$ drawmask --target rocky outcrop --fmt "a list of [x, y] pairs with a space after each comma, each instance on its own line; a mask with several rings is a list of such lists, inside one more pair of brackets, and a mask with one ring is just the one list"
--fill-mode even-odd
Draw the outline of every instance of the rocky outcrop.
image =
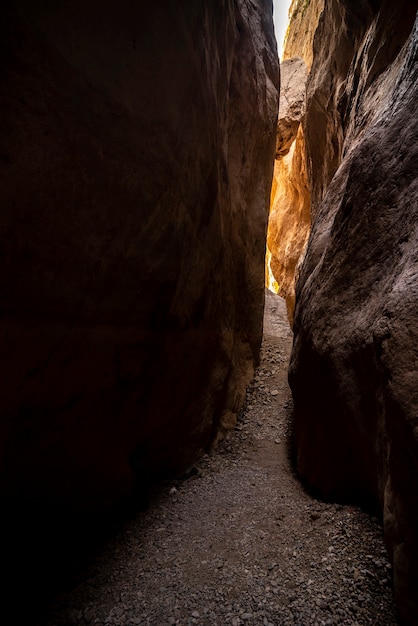
[[324, 0], [292, 0], [289, 10], [289, 24], [285, 39], [285, 44], [283, 54], [283, 60], [298, 56], [303, 58], [309, 70], [313, 60], [313, 42], [319, 19], [324, 7]]
[[277, 132], [276, 149], [276, 159], [280, 159], [288, 154], [296, 138], [299, 129], [304, 118], [305, 110], [305, 94], [307, 75], [307, 70], [303, 59], [299, 57], [295, 57], [286, 61], [281, 64], [281, 82], [279, 115]]
[[305, 94], [307, 75], [307, 69], [303, 59], [296, 57], [281, 63], [281, 86], [275, 163], [267, 242], [270, 269], [278, 286], [277, 292], [286, 300], [289, 321], [292, 325], [295, 296], [294, 288], [296, 269], [305, 248], [310, 226], [310, 198], [306, 173], [304, 133], [302, 124], [305, 116]]
[[418, 290], [417, 275], [418, 139], [415, 104], [418, 97], [418, 32], [415, 24], [417, 4], [402, 0], [394, 5], [387, 1], [352, 3], [345, 0], [327, 1], [314, 43], [314, 61], [308, 82], [305, 133], [307, 144], [308, 170], [312, 193], [312, 231], [297, 287], [293, 348], [289, 374], [294, 400], [294, 437], [297, 468], [309, 486], [326, 499], [361, 502], [369, 507], [379, 507], [383, 514], [385, 538], [393, 564], [395, 594], [400, 614], [405, 625], [418, 623], [416, 584], [418, 577], [418, 505], [416, 495], [418, 484], [418, 413], [416, 345], [418, 341]]
[[46, 507], [67, 511], [102, 510], [154, 477], [181, 468], [236, 420], [261, 342], [264, 294], [264, 251], [277, 119], [278, 70], [270, 1], [222, 0], [215, 8], [203, 1], [150, 3], [120, 2], [57, 2], [40, 7], [20, 0], [3, 15], [1, 25], [1, 180], [2, 210], [0, 282], [2, 309], [0, 336], [1, 418], [0, 493], [3, 503], [24, 504], [34, 511]]

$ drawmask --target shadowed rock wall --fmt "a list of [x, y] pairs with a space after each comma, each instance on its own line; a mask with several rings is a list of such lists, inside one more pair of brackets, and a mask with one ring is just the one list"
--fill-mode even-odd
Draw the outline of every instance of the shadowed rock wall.
[[74, 511], [94, 510], [110, 505], [130, 492], [134, 483], [184, 467], [200, 449], [208, 446], [223, 429], [232, 426], [257, 360], [262, 331], [265, 238], [276, 129], [279, 76], [270, 1], [222, 0], [214, 5], [199, 0], [192, 2], [66, 1], [35, 3], [20, 1], [10, 5], [1, 18], [1, 134], [0, 177], [2, 209], [0, 279], [1, 305], [0, 336], [0, 494], [3, 501]]
[[416, 584], [418, 577], [418, 497], [418, 411], [416, 346], [418, 342], [417, 210], [418, 206], [418, 132], [416, 106], [418, 99], [418, 33], [414, 23], [418, 3], [409, 2], [327, 0], [314, 42], [314, 60], [308, 84], [305, 130], [309, 178], [311, 182], [313, 226], [297, 287], [293, 348], [289, 376], [295, 403], [294, 434], [298, 469], [309, 486], [326, 499], [353, 500], [382, 509], [386, 542], [393, 562], [395, 592], [400, 615], [406, 624], [418, 623]]

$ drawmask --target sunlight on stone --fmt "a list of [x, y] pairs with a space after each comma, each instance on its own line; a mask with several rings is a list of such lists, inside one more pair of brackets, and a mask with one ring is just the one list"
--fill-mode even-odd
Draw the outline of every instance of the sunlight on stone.
[[272, 272], [270, 263], [271, 261], [271, 253], [267, 247], [266, 254], [266, 287], [271, 291], [278, 295], [280, 287], [274, 276]]

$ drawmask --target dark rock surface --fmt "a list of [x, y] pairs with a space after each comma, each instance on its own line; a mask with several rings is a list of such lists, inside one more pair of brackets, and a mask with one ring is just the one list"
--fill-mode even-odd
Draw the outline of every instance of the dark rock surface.
[[306, 256], [298, 283], [294, 330], [295, 336], [289, 374], [295, 405], [294, 434], [299, 472], [314, 491], [327, 499], [358, 502], [382, 510], [386, 543], [393, 563], [395, 594], [401, 616], [406, 624], [418, 624], [418, 603], [416, 591], [418, 576], [418, 497], [418, 411], [416, 346], [418, 342], [417, 220], [418, 198], [418, 131], [415, 106], [418, 100], [418, 34], [414, 24], [417, 2], [349, 2], [334, 0], [327, 3], [315, 37], [313, 69], [308, 83], [306, 130], [314, 219]]
[[61, 1], [39, 5], [21, 0], [8, 5], [1, 18], [1, 181], [0, 280], [1, 302], [0, 339], [0, 498], [10, 509], [23, 504], [32, 511], [94, 512], [110, 506], [149, 478], [181, 467], [233, 422], [253, 372], [261, 342], [264, 293], [264, 247], [275, 144], [279, 73], [270, 2], [224, 0], [213, 6], [205, 2]]

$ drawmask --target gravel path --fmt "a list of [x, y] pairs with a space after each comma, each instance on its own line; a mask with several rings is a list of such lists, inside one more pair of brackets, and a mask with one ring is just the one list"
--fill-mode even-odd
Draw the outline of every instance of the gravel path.
[[322, 503], [309, 496], [293, 474], [287, 453], [288, 420], [291, 409], [291, 398], [287, 383], [287, 364], [291, 347], [291, 333], [287, 324], [284, 302], [269, 291], [266, 298], [265, 328], [261, 364], [247, 397], [247, 404], [235, 429], [214, 453], [205, 457], [183, 477], [160, 486], [147, 509], [131, 518], [78, 578], [72, 589], [58, 596], [42, 626], [82, 626], [92, 624], [118, 626], [208, 625], [303, 626], [333, 624], [386, 626], [397, 625], [391, 590], [391, 569], [386, 557], [379, 521], [356, 508]]

